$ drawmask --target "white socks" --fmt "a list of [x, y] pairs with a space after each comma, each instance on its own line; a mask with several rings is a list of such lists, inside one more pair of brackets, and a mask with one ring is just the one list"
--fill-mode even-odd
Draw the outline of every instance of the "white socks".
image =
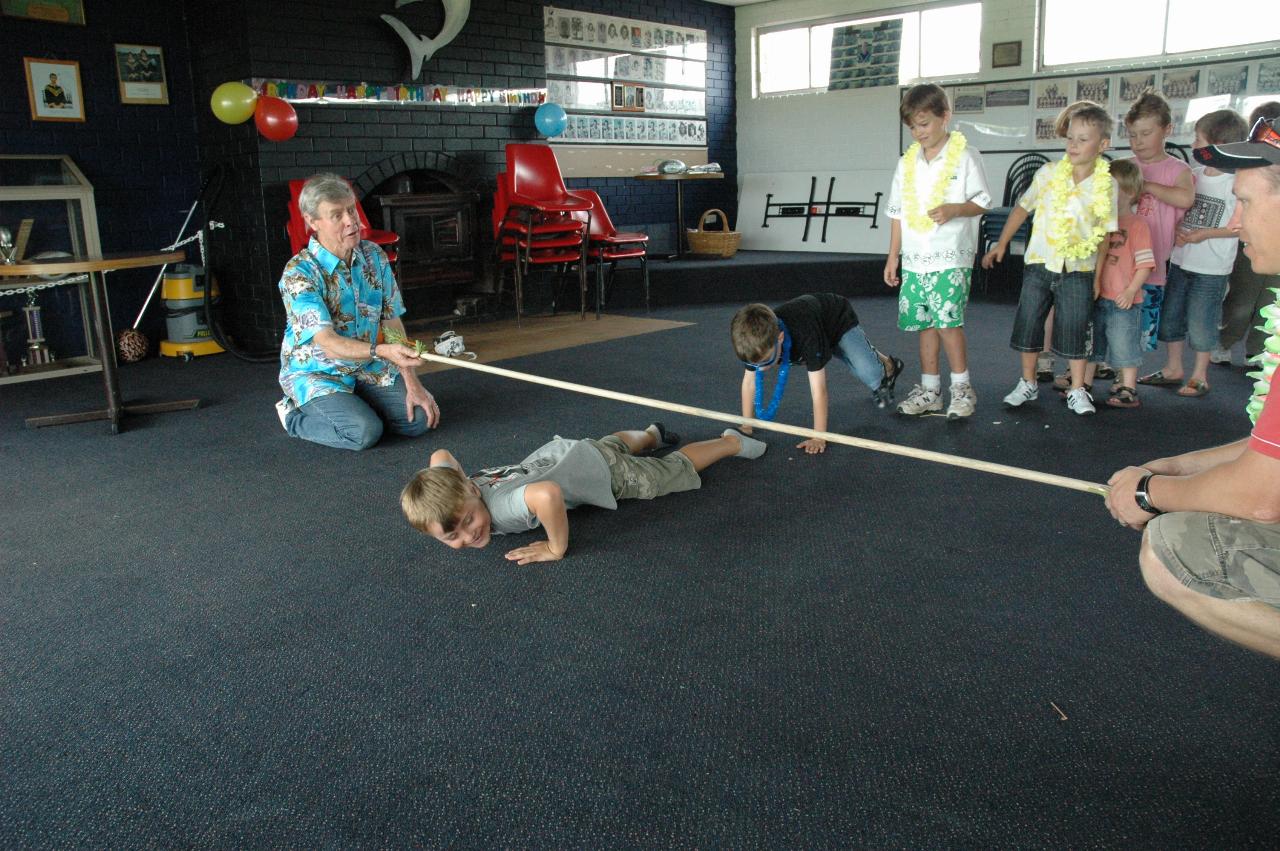
[[921, 387], [936, 394], [941, 392], [941, 376], [938, 374], [922, 374], [921, 379]]
[[968, 370], [963, 371], [959, 373], [953, 372], [950, 375], [951, 386], [953, 387], [959, 384], [970, 384], [970, 375]]

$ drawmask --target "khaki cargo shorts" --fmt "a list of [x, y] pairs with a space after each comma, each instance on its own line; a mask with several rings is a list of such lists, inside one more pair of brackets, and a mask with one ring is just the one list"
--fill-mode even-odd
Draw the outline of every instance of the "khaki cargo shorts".
[[689, 458], [679, 451], [672, 452], [663, 457], [638, 457], [631, 455], [626, 444], [613, 434], [598, 440], [587, 440], [599, 450], [607, 462], [610, 473], [612, 493], [616, 499], [651, 499], [672, 493], [698, 489], [702, 483]]
[[1214, 513], [1176, 512], [1155, 517], [1147, 525], [1149, 540], [1160, 561], [1182, 584], [1199, 593], [1225, 600], [1256, 600], [1280, 609], [1280, 524], [1263, 524]]

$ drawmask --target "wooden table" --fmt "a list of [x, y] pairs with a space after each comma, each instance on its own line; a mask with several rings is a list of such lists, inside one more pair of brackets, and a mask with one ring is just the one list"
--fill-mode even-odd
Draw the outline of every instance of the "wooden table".
[[6, 282], [20, 286], [25, 283], [42, 284], [49, 282], [43, 276], [87, 274], [89, 278], [89, 316], [85, 319], [92, 324], [93, 336], [101, 362], [107, 408], [70, 414], [27, 418], [25, 422], [28, 428], [103, 420], [109, 420], [111, 433], [118, 434], [122, 414], [155, 413], [193, 409], [199, 406], [201, 400], [195, 399], [140, 405], [123, 405], [120, 394], [114, 340], [112, 335], [105, 282], [106, 273], [123, 269], [140, 268], [179, 262], [185, 259], [185, 251], [143, 252], [113, 254], [95, 257], [28, 260], [12, 264], [0, 264], [0, 278], [20, 279]]
[[716, 180], [724, 178], [724, 174], [720, 172], [694, 173], [683, 172], [672, 174], [657, 173], [653, 174], [637, 174], [634, 178], [642, 180], [669, 180], [676, 181], [677, 210], [676, 227], [676, 253], [667, 259], [680, 259], [684, 254], [685, 231], [682, 187], [685, 180]]

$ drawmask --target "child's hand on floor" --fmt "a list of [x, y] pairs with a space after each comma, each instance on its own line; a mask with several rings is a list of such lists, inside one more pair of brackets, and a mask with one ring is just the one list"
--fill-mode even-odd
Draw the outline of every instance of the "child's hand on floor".
[[804, 449], [807, 454], [819, 454], [825, 452], [826, 444], [825, 440], [816, 438], [812, 438], [799, 443], [796, 448]]
[[540, 541], [530, 545], [514, 549], [508, 552], [505, 557], [509, 560], [514, 561], [521, 565], [537, 562], [546, 562], [559, 560], [563, 558], [563, 554], [554, 554], [548, 541]]

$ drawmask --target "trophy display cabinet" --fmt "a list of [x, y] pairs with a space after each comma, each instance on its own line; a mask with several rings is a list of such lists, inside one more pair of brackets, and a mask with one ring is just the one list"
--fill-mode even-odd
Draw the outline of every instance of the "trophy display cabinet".
[[[0, 266], [36, 259], [101, 256], [93, 186], [67, 155], [0, 155]], [[101, 371], [102, 367], [89, 320], [89, 275], [83, 274], [18, 277], [0, 275], [0, 384]], [[71, 300], [60, 296], [66, 286], [74, 288]]]

